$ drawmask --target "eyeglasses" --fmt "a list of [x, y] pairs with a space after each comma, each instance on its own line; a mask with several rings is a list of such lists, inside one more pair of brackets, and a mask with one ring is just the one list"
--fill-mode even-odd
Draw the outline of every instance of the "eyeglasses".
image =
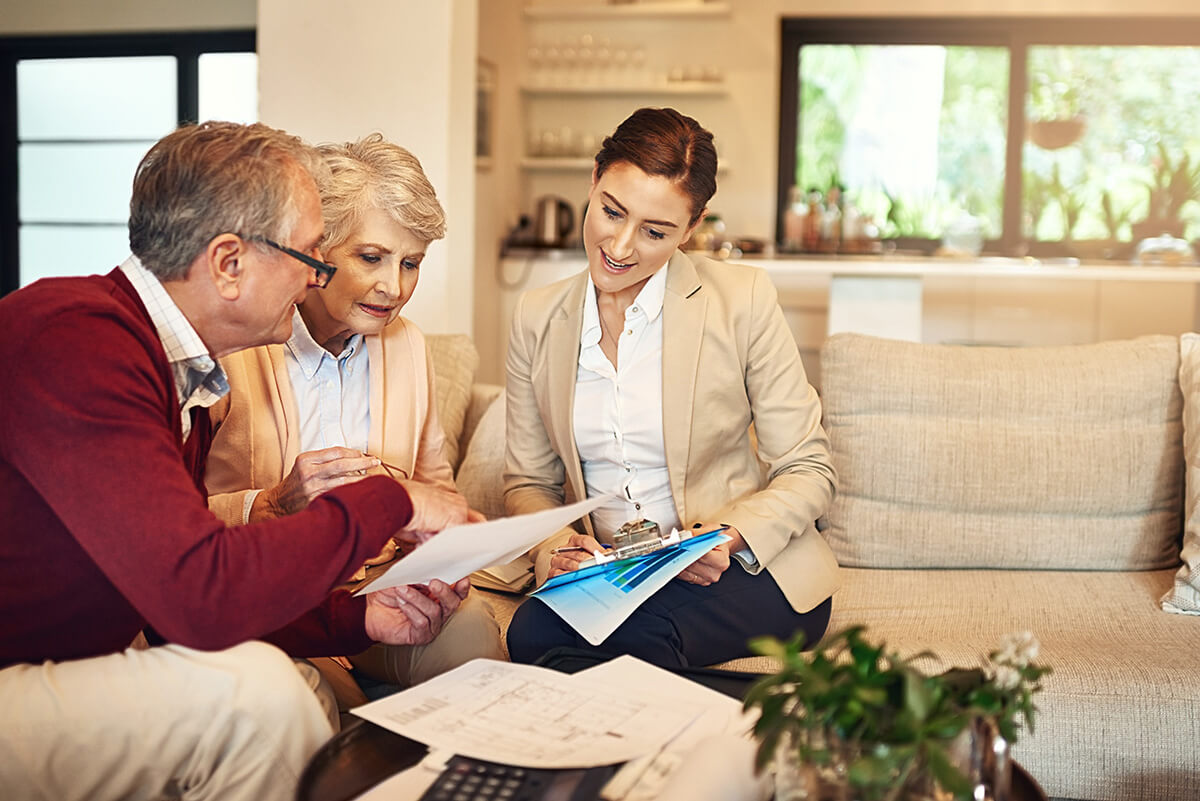
[[270, 239], [263, 237], [256, 237], [255, 239], [296, 259], [315, 270], [312, 285], [316, 288], [325, 288], [338, 268], [332, 265], [325, 263], [294, 249], [281, 245]]
[[390, 477], [397, 481], [406, 480], [409, 478], [408, 472], [404, 469], [390, 464], [380, 459], [380, 463]]

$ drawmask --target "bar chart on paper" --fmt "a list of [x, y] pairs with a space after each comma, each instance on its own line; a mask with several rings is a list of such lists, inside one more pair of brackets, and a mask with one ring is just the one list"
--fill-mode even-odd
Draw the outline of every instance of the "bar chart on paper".
[[684, 540], [677, 545], [629, 560], [584, 569], [589, 575], [576, 580], [568, 573], [551, 579], [532, 594], [548, 606], [591, 644], [599, 645], [646, 600], [669, 582], [688, 566], [730, 538], [718, 530]]
[[611, 572], [600, 574], [600, 577], [619, 590], [625, 593], [629, 593], [635, 590], [666, 564], [674, 560], [678, 554], [672, 551], [655, 553], [642, 560], [631, 560], [630, 564], [618, 566]]

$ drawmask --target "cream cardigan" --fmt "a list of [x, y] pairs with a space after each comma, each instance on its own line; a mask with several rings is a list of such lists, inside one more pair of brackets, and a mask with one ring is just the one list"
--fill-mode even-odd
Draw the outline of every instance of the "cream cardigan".
[[[215, 433], [206, 472], [210, 509], [229, 525], [242, 524], [245, 499], [250, 490], [274, 488], [292, 468], [299, 451], [299, 411], [287, 369], [283, 345], [266, 345], [231, 354], [220, 360], [232, 388], [228, 396], [210, 410]], [[379, 335], [366, 337], [370, 383], [368, 453], [405, 472], [409, 477], [454, 490], [452, 471], [443, 454], [444, 435], [436, 413], [434, 381], [423, 333], [410, 321], [400, 316]]]

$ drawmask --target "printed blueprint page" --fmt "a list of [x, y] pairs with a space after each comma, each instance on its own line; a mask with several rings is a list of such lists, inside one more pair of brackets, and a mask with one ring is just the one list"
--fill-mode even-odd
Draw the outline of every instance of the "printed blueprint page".
[[639, 693], [637, 686], [616, 688], [546, 668], [481, 659], [477, 659], [419, 685], [352, 710], [357, 715], [390, 730], [431, 746], [476, 759], [537, 768], [575, 768], [614, 764], [657, 751], [691, 723], [702, 710], [678, 706], [673, 697], [655, 698], [652, 688]]
[[674, 547], [658, 551], [580, 580], [554, 586], [545, 585], [531, 594], [544, 602], [591, 644], [599, 645], [646, 600], [686, 568], [716, 546], [730, 540], [728, 536], [715, 532], [710, 535], [691, 538]]

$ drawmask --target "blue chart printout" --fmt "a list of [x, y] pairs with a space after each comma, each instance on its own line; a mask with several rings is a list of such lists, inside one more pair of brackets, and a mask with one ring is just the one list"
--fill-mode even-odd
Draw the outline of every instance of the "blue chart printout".
[[729, 540], [719, 529], [684, 540], [679, 544], [639, 557], [585, 568], [551, 578], [531, 595], [539, 598], [593, 645], [599, 645], [646, 600], [691, 564], [718, 545]]

